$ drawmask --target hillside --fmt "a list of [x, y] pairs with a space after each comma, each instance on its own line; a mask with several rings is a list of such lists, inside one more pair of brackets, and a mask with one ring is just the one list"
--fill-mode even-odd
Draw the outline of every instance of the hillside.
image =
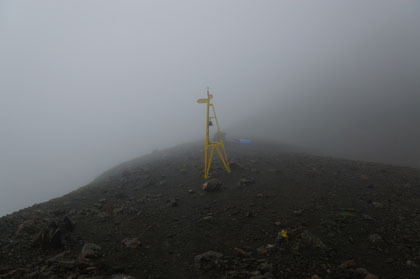
[[381, 164], [315, 156], [291, 151], [289, 147], [256, 140], [248, 146], [228, 141], [227, 150], [231, 161], [232, 174], [226, 174], [217, 160], [210, 173], [223, 184], [221, 188], [213, 192], [205, 192], [202, 188], [202, 145], [197, 143], [187, 144], [164, 150], [160, 150], [118, 166], [102, 175], [92, 183], [64, 196], [0, 218], [0, 278], [230, 278], [348, 278], [352, 279], [395, 278], [420, 278], [420, 170]]

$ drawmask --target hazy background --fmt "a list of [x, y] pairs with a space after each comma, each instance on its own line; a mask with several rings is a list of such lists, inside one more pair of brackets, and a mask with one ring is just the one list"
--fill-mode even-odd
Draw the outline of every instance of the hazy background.
[[206, 86], [210, 86], [214, 94], [219, 121], [228, 134], [245, 137], [258, 135], [301, 146], [322, 154], [420, 167], [420, 1], [394, 1], [345, 1], [225, 1], [155, 1], [0, 1], [0, 215], [61, 195], [87, 183], [106, 169], [122, 162], [153, 150], [200, 138], [203, 132], [204, 108], [194, 102], [204, 96]]

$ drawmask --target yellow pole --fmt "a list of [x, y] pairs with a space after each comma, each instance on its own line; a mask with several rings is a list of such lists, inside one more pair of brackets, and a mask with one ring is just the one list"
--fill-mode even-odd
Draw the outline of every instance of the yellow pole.
[[[206, 132], [205, 147], [204, 174], [204, 178], [207, 179], [209, 174], [210, 169], [214, 154], [215, 148], [227, 172], [229, 173], [231, 172], [230, 167], [228, 161], [227, 155], [222, 136], [220, 130], [218, 121], [216, 115], [214, 104], [211, 104], [211, 99], [214, 98], [207, 87], [207, 99], [200, 99], [196, 102], [201, 103], [206, 103], [206, 108], [207, 112], [206, 119]], [[209, 128], [209, 124], [212, 118], [214, 118], [217, 127], [218, 141], [211, 141], [210, 138]], [[210, 105], [212, 108], [213, 116], [210, 116]], [[219, 147], [223, 150], [223, 155], [219, 148]], [[209, 149], [211, 146], [211, 151], [209, 154]]]

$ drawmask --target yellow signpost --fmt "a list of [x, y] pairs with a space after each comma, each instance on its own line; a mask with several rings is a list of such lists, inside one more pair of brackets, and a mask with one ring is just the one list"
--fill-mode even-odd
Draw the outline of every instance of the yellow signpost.
[[[206, 103], [207, 105], [206, 129], [205, 150], [204, 173], [204, 178], [207, 179], [208, 177], [212, 161], [213, 160], [214, 150], [216, 150], [227, 172], [230, 173], [230, 168], [227, 157], [226, 151], [223, 140], [220, 130], [214, 107], [214, 104], [211, 103], [211, 100], [213, 97], [212, 93], [211, 95], [208, 88], [207, 91], [207, 99], [200, 99], [196, 101], [201, 104]], [[212, 119], [215, 120], [216, 125], [217, 129], [217, 133], [218, 141], [210, 141], [209, 127], [213, 126]], [[223, 154], [222, 152], [220, 149], [223, 149]], [[212, 112], [212, 115], [209, 114]], [[212, 109], [210, 112], [210, 108]]]

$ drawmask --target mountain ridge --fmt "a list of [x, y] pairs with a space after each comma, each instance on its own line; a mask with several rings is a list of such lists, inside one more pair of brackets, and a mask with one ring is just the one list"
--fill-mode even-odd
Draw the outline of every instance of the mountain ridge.
[[[420, 243], [416, 235], [420, 228], [420, 169], [316, 156], [304, 153], [290, 152], [289, 147], [271, 142], [253, 139], [249, 145], [242, 145], [234, 141], [227, 141], [226, 146], [231, 163], [232, 174], [226, 173], [216, 158], [210, 174], [222, 184], [219, 190], [214, 192], [203, 192], [203, 162], [202, 143], [196, 142], [156, 151], [116, 166], [103, 174], [85, 187], [63, 196], [0, 218], [0, 278], [123, 278], [121, 273], [138, 278], [371, 278], [416, 278], [420, 257]], [[287, 233], [287, 240], [279, 233], [283, 230]]]

